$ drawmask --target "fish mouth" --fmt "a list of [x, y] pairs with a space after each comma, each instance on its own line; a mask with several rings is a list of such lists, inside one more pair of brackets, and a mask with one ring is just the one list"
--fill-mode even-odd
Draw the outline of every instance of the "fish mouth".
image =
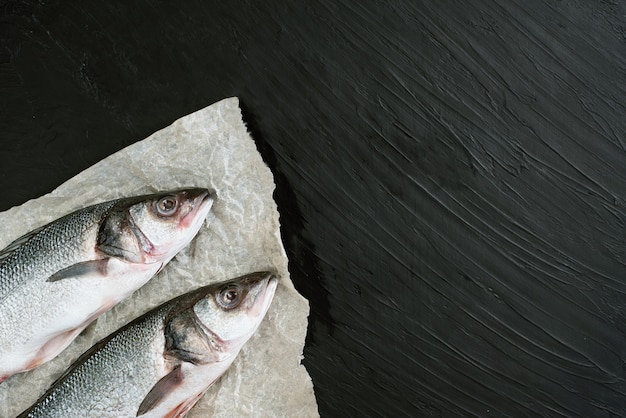
[[[189, 206], [189, 211], [180, 219], [180, 225], [183, 229], [187, 228], [193, 224], [195, 220], [201, 218], [200, 222], [203, 222], [214, 201], [214, 199], [211, 193], [208, 189], [194, 189], [188, 193], [198, 193], [198, 195], [194, 197], [192, 202]], [[203, 211], [204, 216], [197, 216]]]
[[266, 282], [264, 288], [260, 290], [260, 291], [253, 305], [249, 311], [251, 315], [255, 317], [260, 316], [264, 316], [268, 309], [272, 301], [277, 287], [278, 282], [278, 278], [274, 273], [269, 273], [266, 277]]

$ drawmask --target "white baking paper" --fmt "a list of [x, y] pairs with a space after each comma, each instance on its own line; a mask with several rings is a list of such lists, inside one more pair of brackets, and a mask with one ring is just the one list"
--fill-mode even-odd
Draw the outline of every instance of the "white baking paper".
[[215, 192], [216, 199], [204, 225], [192, 243], [174, 258], [162, 272], [128, 299], [98, 319], [57, 358], [30, 372], [15, 375], [0, 385], [0, 417], [13, 417], [31, 405], [75, 359], [97, 341], [153, 307], [195, 288], [261, 270], [275, 270], [281, 277], [275, 297], [267, 315], [255, 336], [247, 343], [231, 368], [194, 408], [188, 417], [317, 417], [318, 413], [311, 380], [301, 362], [307, 326], [308, 304], [295, 290], [289, 278], [286, 255], [280, 237], [279, 215], [273, 197], [274, 185], [272, 173], [264, 163], [242, 120], [237, 98], [229, 98], [180, 119], [168, 127], [116, 153], [69, 180], [51, 193], [0, 214], [0, 249], [27, 232], [81, 207], [116, 198], [184, 187], [206, 187]]

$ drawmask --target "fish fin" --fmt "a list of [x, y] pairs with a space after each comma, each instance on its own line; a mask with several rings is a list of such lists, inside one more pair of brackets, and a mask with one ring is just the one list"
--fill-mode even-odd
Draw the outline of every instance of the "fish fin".
[[77, 263], [58, 271], [49, 277], [46, 281], [49, 282], [53, 282], [69, 278], [79, 278], [93, 273], [97, 273], [102, 276], [106, 275], [109, 258], [105, 258], [103, 259], [93, 260]]
[[173, 370], [158, 381], [152, 388], [143, 400], [138, 409], [136, 416], [138, 417], [145, 414], [156, 407], [162, 400], [164, 398], [182, 383], [184, 377], [180, 366], [176, 366]]
[[162, 270], [164, 268], [165, 264], [166, 263], [162, 262], [161, 265], [155, 274], [155, 275], [159, 274]]
[[204, 394], [204, 391], [191, 398], [181, 403], [173, 410], [167, 415], [163, 418], [184, 418], [191, 409]]
[[41, 346], [37, 353], [30, 362], [23, 370], [24, 371], [31, 370], [47, 362], [58, 355], [62, 351], [71, 343], [82, 330], [82, 327], [78, 327], [70, 329], [59, 334], [49, 340]]
[[34, 236], [36, 235], [44, 229], [46, 225], [39, 227], [18, 238], [12, 242], [1, 251], [0, 252], [0, 260], [8, 257], [18, 248], [30, 240]]
[[97, 318], [91, 322], [80, 332], [79, 336], [82, 337], [88, 337], [94, 335], [96, 326], [98, 321]]

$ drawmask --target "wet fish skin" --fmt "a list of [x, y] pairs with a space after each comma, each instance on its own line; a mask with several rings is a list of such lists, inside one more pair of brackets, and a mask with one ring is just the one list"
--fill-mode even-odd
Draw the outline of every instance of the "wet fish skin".
[[[223, 283], [200, 288], [166, 303], [135, 320], [95, 345], [76, 361], [31, 408], [17, 418], [128, 417], [154, 418], [159, 417], [184, 417], [203, 394], [228, 368], [246, 342], [256, 331], [271, 303], [277, 284], [277, 278], [270, 272], [258, 272]], [[226, 306], [230, 300], [234, 301], [231, 307]]]
[[213, 198], [207, 189], [190, 188], [104, 202], [75, 211], [19, 238], [0, 252], [0, 383], [14, 374], [32, 369], [55, 357], [92, 321], [143, 285], [180, 251], [198, 232], [212, 205]]

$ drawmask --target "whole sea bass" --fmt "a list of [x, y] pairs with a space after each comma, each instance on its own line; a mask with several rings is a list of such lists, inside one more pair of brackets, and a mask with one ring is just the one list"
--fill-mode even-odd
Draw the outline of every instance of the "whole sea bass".
[[207, 189], [192, 188], [162, 193], [119, 199], [94, 205], [78, 210], [17, 239], [0, 253], [0, 382], [16, 373], [32, 369], [56, 356], [92, 321], [143, 285], [197, 235], [213, 203], [213, 199]]
[[269, 272], [258, 272], [224, 283], [200, 288], [168, 302], [140, 317], [96, 344], [73, 364], [32, 407], [17, 418], [53, 418], [92, 417], [102, 418], [137, 417], [147, 418], [166, 417], [184, 417], [202, 395], [228, 368], [244, 344], [255, 332], [266, 313], [275, 293], [277, 279]]

